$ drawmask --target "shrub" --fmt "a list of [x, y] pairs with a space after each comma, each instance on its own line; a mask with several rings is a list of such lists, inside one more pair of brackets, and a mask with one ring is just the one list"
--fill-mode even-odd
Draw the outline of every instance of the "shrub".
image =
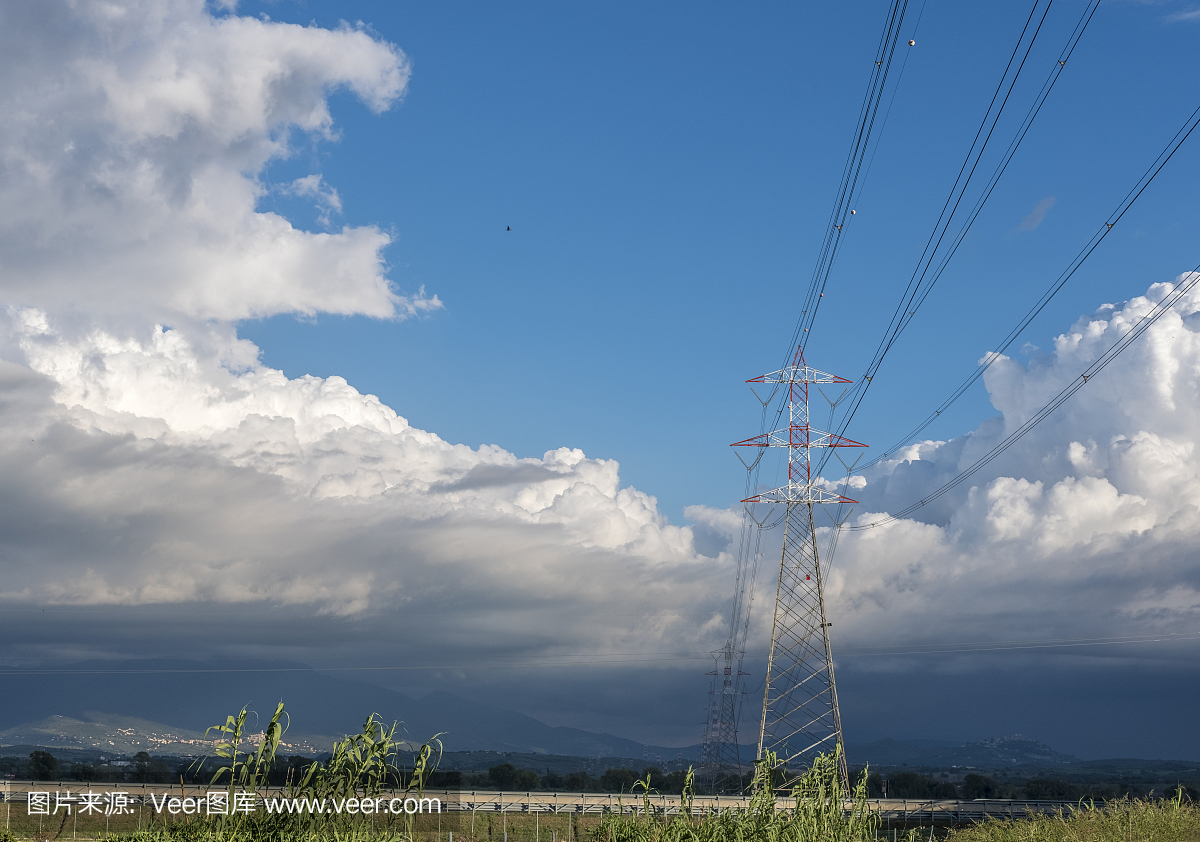
[[1023, 788], [1026, 798], [1034, 800], [1063, 800], [1076, 801], [1085, 794], [1081, 787], [1062, 780], [1041, 778], [1027, 780]]
[[1000, 792], [1000, 785], [994, 780], [986, 776], [970, 773], [965, 776], [963, 788], [963, 798], [970, 800], [977, 799], [988, 799], [1001, 797]]
[[55, 780], [58, 774], [59, 762], [51, 753], [41, 750], [34, 750], [29, 756], [28, 772], [31, 780]]
[[633, 770], [626, 768], [611, 768], [606, 770], [600, 778], [600, 787], [603, 791], [617, 793], [625, 793], [632, 792], [633, 785], [638, 778]]

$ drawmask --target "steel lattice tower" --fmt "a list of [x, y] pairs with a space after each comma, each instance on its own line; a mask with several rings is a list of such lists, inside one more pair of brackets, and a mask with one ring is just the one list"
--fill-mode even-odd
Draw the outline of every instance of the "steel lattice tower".
[[[816, 754], [832, 751], [843, 743], [824, 594], [823, 573], [817, 545], [814, 506], [855, 502], [813, 483], [812, 449], [867, 446], [837, 435], [813, 429], [809, 423], [809, 384], [845, 384], [851, 381], [808, 367], [800, 350], [790, 366], [746, 382], [781, 385], [787, 388], [788, 426], [739, 442], [733, 446], [787, 448], [788, 484], [746, 499], [744, 504], [771, 503], [786, 506], [782, 549], [758, 745], [758, 758], [772, 751], [784, 767], [808, 766]], [[844, 753], [840, 764], [843, 782], [849, 784]]]
[[742, 763], [737, 731], [741, 703], [743, 694], [742, 679], [746, 674], [740, 669], [744, 652], [736, 648], [735, 638], [731, 638], [724, 647], [712, 652], [715, 664], [710, 685], [708, 709], [704, 732], [700, 769], [702, 791], [710, 793], [737, 792], [741, 790], [740, 776]]

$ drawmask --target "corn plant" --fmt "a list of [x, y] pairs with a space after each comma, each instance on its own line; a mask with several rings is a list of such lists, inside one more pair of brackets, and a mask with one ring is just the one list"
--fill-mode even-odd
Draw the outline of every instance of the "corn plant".
[[[419, 800], [423, 797], [426, 784], [430, 775], [436, 768], [441, 759], [443, 748], [439, 733], [421, 746], [414, 758], [413, 771], [404, 785], [404, 789], [406, 797], [413, 795]], [[412, 815], [405, 813], [404, 822], [406, 835], [409, 839], [413, 839], [413, 828], [414, 820]], [[434, 756], [436, 750], [436, 760]]]
[[331, 757], [326, 764], [307, 777], [303, 789], [309, 789], [316, 798], [344, 798], [360, 795], [377, 796], [385, 786], [402, 786], [402, 773], [394, 761], [400, 745], [394, 736], [399, 724], [393, 723], [389, 728], [373, 713], [365, 720], [361, 733], [348, 736], [334, 744]]
[[[832, 754], [818, 755], [794, 786], [791, 793], [794, 800], [793, 816], [805, 826], [815, 828], [819, 839], [857, 839], [873, 833], [878, 820], [866, 807], [867, 791], [865, 769], [851, 793], [846, 793], [839, 772], [842, 749], [840, 743]], [[848, 800], [851, 805], [848, 812], [844, 806]]]
[[[314, 802], [363, 797], [378, 797], [385, 788], [401, 788], [420, 797], [431, 774], [436, 769], [443, 750], [438, 734], [415, 752], [412, 774], [406, 774], [397, 761], [404, 744], [396, 738], [398, 722], [389, 726], [374, 712], [366, 720], [361, 731], [336, 742], [327, 763], [312, 762], [297, 779], [288, 781], [289, 798], [304, 797]], [[405, 834], [398, 836], [389, 827], [372, 836], [364, 836], [361, 825], [347, 815], [254, 812], [229, 815], [193, 825], [171, 825], [166, 831], [178, 842], [190, 842], [194, 834], [197, 842], [220, 839], [224, 842], [282, 842], [303, 839], [317, 839], [327, 831], [339, 840], [412, 838], [412, 817], [405, 815]], [[277, 707], [255, 751], [242, 748], [247, 741], [247, 720], [252, 714], [244, 707], [238, 714], [227, 716], [225, 724], [210, 727], [205, 734], [217, 733], [214, 755], [227, 761], [212, 776], [211, 785], [228, 780], [228, 804], [233, 805], [235, 788], [254, 793], [264, 785], [289, 722], [282, 701]]]
[[249, 713], [246, 706], [237, 714], [228, 716], [225, 724], [207, 728], [205, 736], [215, 732], [226, 737], [214, 743], [214, 750], [217, 757], [228, 759], [229, 763], [218, 768], [209, 783], [214, 785], [227, 775], [229, 780], [229, 798], [231, 804], [235, 786], [244, 790], [255, 791], [266, 782], [266, 777], [274, 761], [283, 734], [288, 726], [282, 700], [277, 706], [257, 748], [253, 753], [241, 751], [241, 745], [246, 739], [246, 723]]
[[695, 795], [695, 776], [693, 768], [689, 765], [681, 792], [681, 807], [684, 814], [690, 817]]
[[650, 816], [653, 809], [651, 803], [650, 798], [651, 792], [657, 792], [650, 787], [651, 773], [648, 771], [644, 780], [636, 780], [631, 787], [631, 794], [636, 793], [639, 788], [642, 790], [644, 807], [646, 817]]

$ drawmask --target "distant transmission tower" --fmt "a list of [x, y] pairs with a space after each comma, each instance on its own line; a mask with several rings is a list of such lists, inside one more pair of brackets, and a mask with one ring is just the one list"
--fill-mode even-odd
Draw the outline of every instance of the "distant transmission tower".
[[709, 699], [704, 726], [701, 760], [696, 780], [702, 792], [716, 794], [740, 792], [743, 788], [742, 776], [749, 766], [742, 763], [751, 759], [741, 757], [738, 732], [741, 710], [746, 693], [743, 682], [747, 674], [742, 669], [748, 631], [762, 536], [760, 525], [754, 521], [748, 505], [743, 514], [737, 561], [733, 604], [730, 619], [728, 640], [722, 648], [713, 651], [714, 669], [707, 674], [711, 676]]
[[[810, 764], [815, 755], [832, 751], [843, 741], [824, 595], [823, 572], [818, 552], [814, 506], [857, 502], [825, 489], [814, 481], [811, 452], [813, 448], [862, 447], [866, 445], [809, 426], [809, 384], [847, 384], [851, 381], [808, 367], [799, 349], [790, 366], [746, 382], [787, 386], [788, 426], [737, 443], [733, 446], [788, 449], [788, 485], [747, 498], [744, 505], [763, 503], [785, 506], [783, 541], [757, 753], [760, 760], [766, 752], [774, 752], [784, 767], [794, 770]], [[844, 753], [841, 762], [842, 781], [849, 783]]]
[[745, 692], [742, 688], [742, 679], [746, 674], [741, 669], [744, 650], [738, 650], [736, 637], [731, 637], [724, 647], [712, 652], [715, 664], [710, 684], [708, 710], [704, 732], [699, 775], [701, 792], [712, 793], [739, 792], [742, 788], [740, 777], [742, 766], [737, 729], [742, 698]]

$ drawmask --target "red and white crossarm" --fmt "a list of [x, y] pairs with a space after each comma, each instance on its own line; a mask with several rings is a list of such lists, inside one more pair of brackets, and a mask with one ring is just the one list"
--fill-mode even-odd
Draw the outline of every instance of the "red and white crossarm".
[[827, 490], [815, 483], [812, 475], [811, 450], [817, 448], [863, 447], [867, 445], [836, 434], [815, 429], [809, 425], [808, 384], [848, 384], [852, 381], [806, 366], [802, 352], [798, 350], [793, 365], [748, 381], [748, 383], [788, 384], [788, 425], [732, 444], [733, 447], [780, 447], [788, 449], [788, 485], [744, 499], [742, 503], [833, 504], [858, 502]]

